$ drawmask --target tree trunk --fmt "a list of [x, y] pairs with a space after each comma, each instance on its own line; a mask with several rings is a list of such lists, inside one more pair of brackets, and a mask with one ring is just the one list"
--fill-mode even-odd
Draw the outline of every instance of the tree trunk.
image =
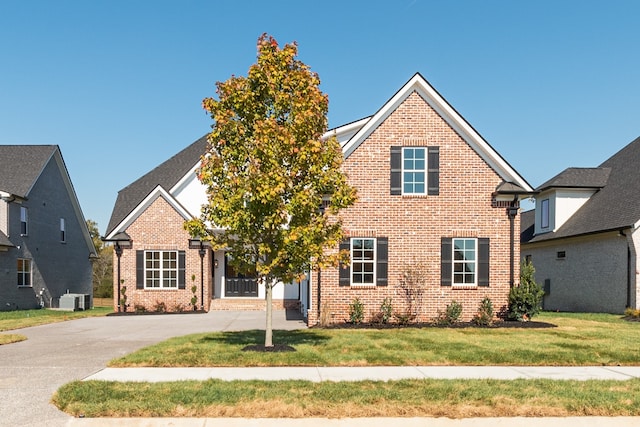
[[272, 319], [272, 297], [273, 281], [273, 279], [265, 280], [266, 311], [265, 345], [265, 347], [273, 347], [273, 342]]

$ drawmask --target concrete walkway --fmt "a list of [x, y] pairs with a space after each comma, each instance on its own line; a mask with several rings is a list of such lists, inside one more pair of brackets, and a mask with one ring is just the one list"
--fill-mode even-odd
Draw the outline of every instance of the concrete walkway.
[[250, 367], [234, 368], [230, 367], [176, 368], [106, 368], [84, 379], [89, 380], [151, 382], [168, 382], [173, 381], [218, 379], [227, 381], [238, 380], [262, 380], [266, 381], [285, 380], [302, 380], [315, 382], [326, 381], [355, 381], [370, 380], [383, 381], [409, 379], [496, 379], [503, 380], [526, 379], [579, 380], [627, 380], [640, 377], [640, 367], [591, 366], [587, 367], [543, 367], [475, 366], [386, 366], [382, 367]]

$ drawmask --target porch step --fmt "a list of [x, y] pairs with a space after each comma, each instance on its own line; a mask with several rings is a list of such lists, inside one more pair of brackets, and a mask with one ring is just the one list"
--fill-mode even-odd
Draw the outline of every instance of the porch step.
[[[211, 303], [210, 310], [249, 311], [264, 311], [266, 308], [266, 301], [263, 299], [242, 299], [229, 298], [225, 299], [213, 299]], [[273, 300], [272, 303], [273, 310], [295, 309], [299, 309], [299, 301], [295, 300]]]

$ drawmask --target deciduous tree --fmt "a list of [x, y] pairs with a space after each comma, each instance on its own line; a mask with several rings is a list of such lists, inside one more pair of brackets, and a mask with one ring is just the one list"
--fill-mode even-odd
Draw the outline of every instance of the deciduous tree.
[[257, 272], [259, 283], [265, 287], [266, 301], [266, 322], [265, 347], [272, 347], [272, 288], [279, 281], [289, 283], [300, 280], [310, 269], [336, 263], [340, 253], [324, 249], [336, 248], [342, 236], [341, 223], [337, 215], [340, 210], [354, 203], [356, 197], [355, 190], [347, 184], [345, 175], [341, 171], [343, 155], [336, 138], [321, 139], [327, 128], [328, 97], [319, 89], [319, 76], [297, 58], [297, 44], [291, 43], [281, 48], [273, 37], [264, 34], [257, 41], [257, 62], [250, 67], [246, 77], [233, 76], [226, 81], [217, 83], [217, 98], [205, 98], [202, 105], [214, 121], [207, 151], [203, 158], [197, 175], [207, 189], [208, 202], [203, 208], [201, 218], [185, 223], [190, 233], [213, 242], [214, 247], [226, 248], [235, 267], [241, 270]]

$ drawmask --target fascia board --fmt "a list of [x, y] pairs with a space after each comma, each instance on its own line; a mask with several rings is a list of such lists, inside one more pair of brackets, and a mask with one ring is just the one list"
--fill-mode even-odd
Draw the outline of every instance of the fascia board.
[[168, 191], [173, 195], [174, 194], [194, 176], [196, 175], [196, 171], [200, 166], [200, 162], [198, 162]]
[[336, 128], [330, 130], [323, 134], [321, 138], [322, 140], [326, 140], [331, 137], [334, 136], [340, 140], [347, 136], [346, 140], [341, 143], [341, 146], [344, 150], [344, 147], [352, 138], [371, 118], [371, 116], [364, 118]]
[[413, 92], [416, 91], [489, 165], [507, 182], [514, 182], [527, 191], [534, 190], [473, 128], [420, 74], [415, 74], [343, 147], [345, 158], [355, 151], [360, 144]]
[[114, 228], [110, 234], [105, 237], [106, 240], [111, 239], [120, 232], [124, 231], [149, 207], [158, 197], [162, 197], [186, 220], [193, 218], [191, 214], [168, 192], [165, 189], [158, 185], [147, 195], [143, 201], [139, 204]]

